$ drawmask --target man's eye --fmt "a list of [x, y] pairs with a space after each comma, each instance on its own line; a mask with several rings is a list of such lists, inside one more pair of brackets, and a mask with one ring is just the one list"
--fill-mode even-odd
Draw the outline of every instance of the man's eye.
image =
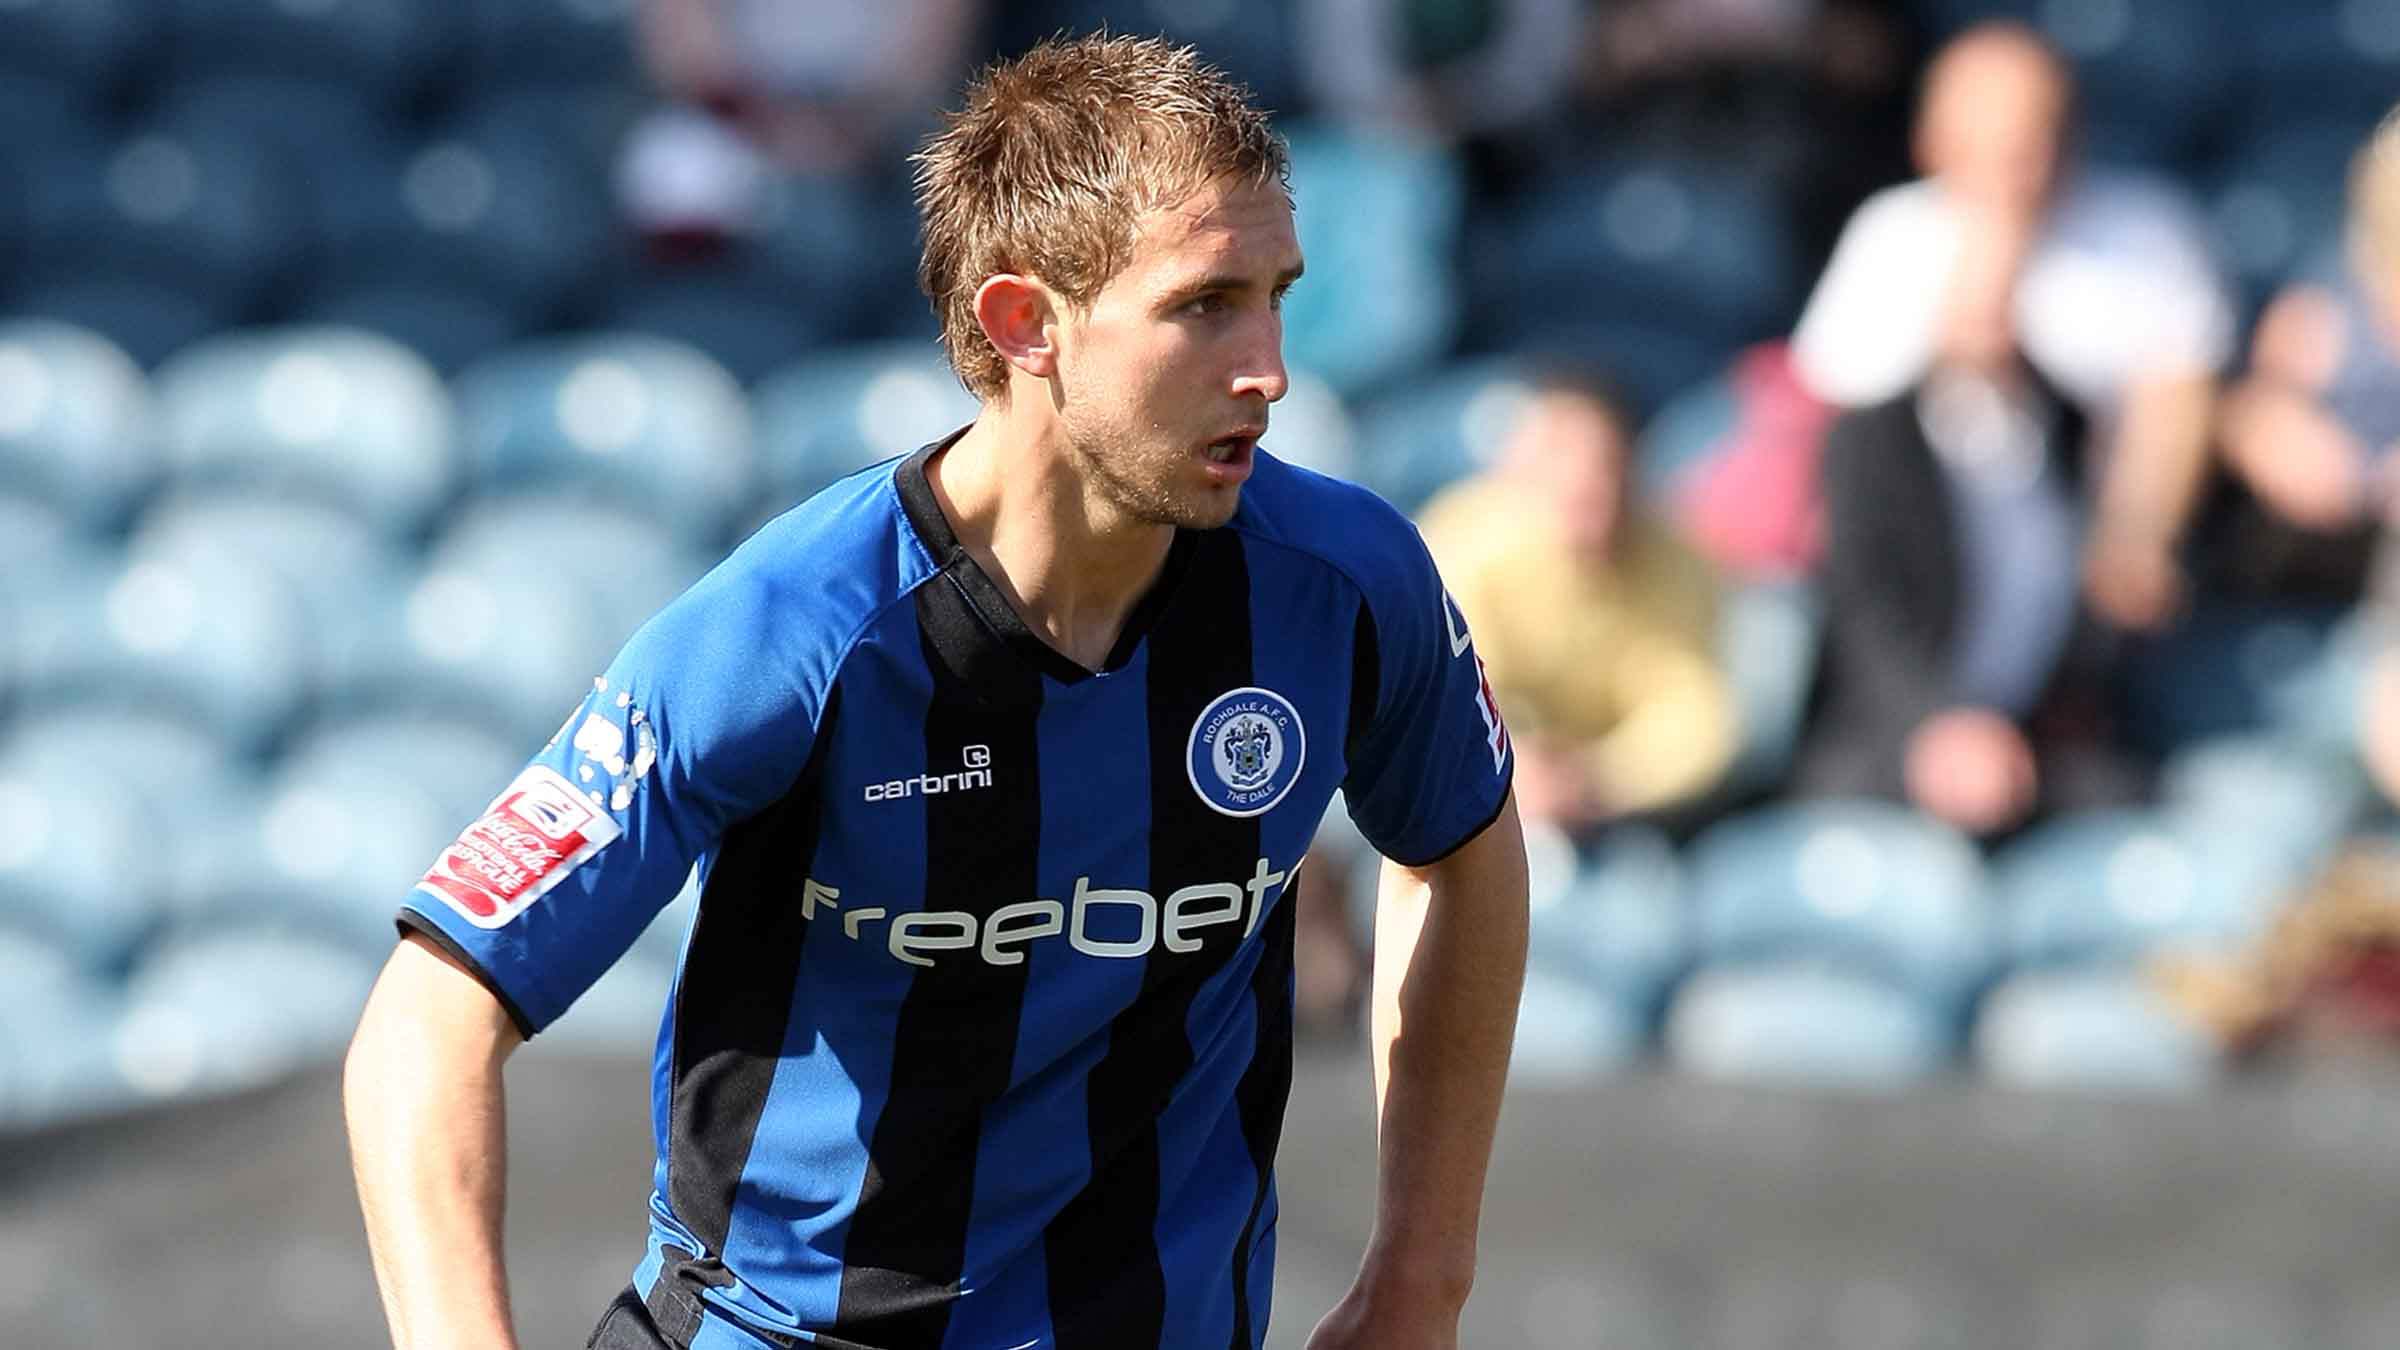
[[1190, 313], [1200, 316], [1209, 316], [1221, 313], [1227, 309], [1229, 303], [1223, 294], [1212, 292], [1195, 298], [1186, 304], [1185, 309]]

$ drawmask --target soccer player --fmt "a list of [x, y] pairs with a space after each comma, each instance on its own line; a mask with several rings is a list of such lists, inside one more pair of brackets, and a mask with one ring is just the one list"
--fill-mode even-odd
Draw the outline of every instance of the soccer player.
[[842, 481], [772, 523], [635, 635], [553, 741], [436, 862], [399, 912], [403, 935], [356, 1032], [344, 1086], [356, 1171], [385, 1307], [401, 1347], [513, 1345], [501, 1257], [503, 1060], [594, 982], [699, 865], [703, 895], [657, 1044], [654, 1190], [633, 1284], [604, 1314], [594, 1345], [996, 1350], [1258, 1347], [1267, 1322], [1276, 1218], [1273, 1161], [1290, 1080], [1294, 887], [1304, 850], [1337, 787], [1386, 865], [1376, 974], [1377, 1220], [1356, 1284], [1314, 1332], [1313, 1350], [1454, 1348], [1524, 963], [1526, 886], [1507, 738], [1463, 624], [1412, 528], [1370, 494], [1280, 463], [1257, 447], [1282, 393], [1279, 300], [1301, 271], [1281, 143], [1241, 92], [1190, 54], [1151, 40], [1098, 38], [1051, 43], [985, 73], [918, 159], [925, 287], [981, 415], [945, 440]]

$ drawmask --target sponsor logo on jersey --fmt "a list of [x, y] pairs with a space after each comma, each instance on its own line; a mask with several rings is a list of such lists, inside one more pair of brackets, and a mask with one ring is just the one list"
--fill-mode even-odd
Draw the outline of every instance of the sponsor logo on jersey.
[[1194, 790], [1207, 805], [1224, 815], [1240, 818], [1261, 815], [1277, 804], [1296, 782], [1305, 763], [1305, 730], [1294, 705], [1280, 694], [1263, 688], [1245, 687], [1222, 694], [1204, 708], [1194, 723], [1187, 746], [1187, 773]]
[[880, 925], [881, 943], [893, 958], [916, 967], [934, 967], [939, 952], [966, 952], [992, 966], [1015, 966], [1025, 961], [1027, 943], [1064, 936], [1072, 949], [1087, 956], [1114, 959], [1146, 958], [1157, 946], [1179, 955], [1201, 951], [1206, 929], [1238, 927], [1243, 940], [1255, 933], [1272, 891], [1278, 898], [1290, 889], [1301, 867], [1278, 871], [1262, 856], [1247, 880], [1201, 883], [1177, 889], [1162, 900], [1143, 889], [1093, 887], [1089, 876], [1077, 877], [1070, 901], [1037, 898], [1001, 905], [982, 916], [964, 910], [891, 913], [884, 907], [843, 903], [843, 889], [804, 878], [801, 901], [804, 920], [837, 922], [851, 942], [877, 942], [866, 926]]
[[[572, 748], [580, 754], [574, 770], [587, 798], [617, 812], [629, 807], [639, 782], [654, 768], [660, 751], [656, 732], [643, 709], [633, 706], [629, 690], [618, 690], [611, 698], [606, 677], [594, 680], [594, 691], [560, 734], [573, 728]], [[601, 790], [601, 777], [605, 776], [607, 792]]]
[[440, 856], [420, 881], [418, 887], [438, 897], [471, 923], [486, 929], [504, 926], [556, 885], [568, 872], [619, 836], [619, 827], [607, 813], [554, 770], [538, 765], [527, 768]]
[[1508, 733], [1503, 720], [1482, 659], [1477, 655], [1476, 660], [1478, 678], [1473, 697], [1486, 729], [1486, 741], [1493, 758], [1495, 775], [1501, 773], [1505, 767], [1510, 746]]
[[994, 786], [994, 772], [991, 766], [991, 752], [988, 746], [977, 744], [963, 747], [961, 753], [962, 770], [938, 775], [920, 774], [912, 778], [890, 780], [866, 785], [863, 791], [864, 801], [871, 803], [900, 800], [919, 795], [940, 795]]

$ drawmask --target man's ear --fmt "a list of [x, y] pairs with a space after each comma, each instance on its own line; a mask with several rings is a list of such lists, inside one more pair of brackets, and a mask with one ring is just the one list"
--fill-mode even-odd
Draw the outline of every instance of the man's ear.
[[1058, 355], [1053, 331], [1059, 308], [1051, 291], [1038, 280], [1013, 273], [989, 276], [975, 294], [975, 313], [980, 326], [1001, 357], [1012, 367], [1045, 381], [1056, 373]]

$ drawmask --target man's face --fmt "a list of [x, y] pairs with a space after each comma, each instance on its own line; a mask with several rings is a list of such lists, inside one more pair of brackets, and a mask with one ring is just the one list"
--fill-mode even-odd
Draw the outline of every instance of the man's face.
[[1085, 314], [1069, 311], [1060, 320], [1055, 400], [1072, 455], [1095, 508], [1133, 522], [1200, 528], [1220, 526], [1233, 515], [1271, 404], [1289, 387], [1281, 355], [1283, 291], [1300, 275], [1301, 257], [1289, 205], [1279, 185], [1249, 186], [1221, 182], [1137, 219], [1137, 241], [1126, 267], [1103, 287]]
[[1563, 540], [1576, 556], [1597, 566], [1612, 558], [1621, 523], [1629, 451], [1623, 430], [1615, 414], [1598, 400], [1575, 393], [1553, 392], [1538, 397], [1523, 416], [1505, 458], [1521, 466], [1529, 485], [1554, 513]]

